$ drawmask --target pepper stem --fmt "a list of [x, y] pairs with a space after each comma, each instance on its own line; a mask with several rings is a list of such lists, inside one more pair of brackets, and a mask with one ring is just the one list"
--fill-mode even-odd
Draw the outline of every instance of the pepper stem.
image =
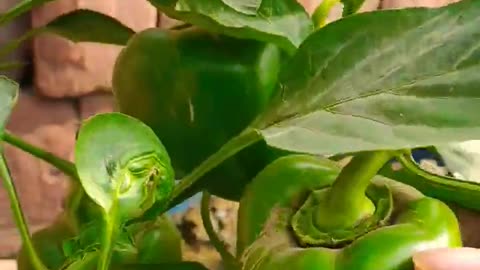
[[210, 241], [220, 255], [222, 259], [226, 269], [233, 270], [237, 270], [241, 268], [238, 262], [232, 254], [228, 252], [227, 248], [223, 241], [218, 237], [215, 231], [211, 222], [210, 215], [210, 200], [211, 196], [209, 192], [203, 191], [201, 202], [201, 215], [203, 224], [206, 232], [209, 237]]
[[104, 212], [104, 228], [102, 238], [101, 247], [101, 251], [97, 269], [100, 270], [108, 270], [110, 267], [111, 260], [113, 252], [115, 241], [117, 237], [118, 233], [119, 220], [118, 217], [118, 206], [115, 202], [112, 207], [108, 212]]
[[350, 228], [354, 226], [364, 219], [369, 217], [375, 212], [375, 207], [373, 203], [366, 195], [366, 190], [372, 179], [383, 166], [387, 162], [394, 156], [392, 152], [388, 151], [376, 151], [374, 152], [366, 152], [358, 154], [345, 166], [331, 187], [324, 202], [320, 204], [314, 217], [315, 224], [318, 228], [327, 231], [342, 228]]
[[26, 221], [20, 204], [14, 184], [9, 172], [6, 161], [1, 150], [1, 144], [0, 146], [0, 179], [1, 179], [9, 197], [14, 218], [15, 221], [19, 230], [22, 241], [26, 248], [30, 261], [32, 265], [35, 270], [49, 270], [43, 263], [34, 247]]
[[42, 149], [30, 144], [18, 137], [8, 132], [4, 132], [2, 139], [6, 142], [18, 148], [29, 154], [42, 160], [50, 164], [75, 180], [78, 180], [78, 176], [77, 174], [75, 165], [71, 162], [63, 159], [49, 152], [47, 152]]
[[208, 158], [191, 172], [191, 173], [183, 178], [180, 183], [175, 188], [171, 196], [171, 200], [175, 199], [176, 197], [180, 195], [189, 188], [197, 181], [206, 174], [213, 169], [229, 158], [233, 156], [242, 150], [255, 143], [262, 139], [261, 135], [254, 129], [247, 128], [246, 130], [241, 133], [237, 136], [233, 138], [225, 144], [216, 152]]

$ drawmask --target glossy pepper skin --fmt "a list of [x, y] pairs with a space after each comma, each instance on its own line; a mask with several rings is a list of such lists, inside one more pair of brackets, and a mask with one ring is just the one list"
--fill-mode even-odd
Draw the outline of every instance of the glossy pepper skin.
[[321, 247], [303, 247], [298, 244], [291, 230], [291, 217], [312, 191], [328, 187], [332, 184], [339, 172], [339, 168], [330, 161], [304, 155], [291, 155], [278, 159], [266, 167], [250, 184], [242, 197], [239, 212], [238, 237], [238, 247], [244, 270], [302, 269], [315, 270], [413, 270], [411, 259], [414, 252], [425, 249], [440, 247], [461, 247], [461, 238], [457, 220], [453, 212], [443, 202], [425, 196], [409, 186], [381, 177], [374, 178], [371, 185], [388, 187], [391, 191], [394, 205], [393, 212], [386, 225], [372, 230], [349, 243], [335, 248]]
[[[32, 236], [32, 240], [34, 247], [39, 254], [40, 259], [48, 269], [60, 269], [66, 259], [65, 255], [64, 255], [62, 246], [64, 241], [69, 239], [75, 236], [75, 232], [72, 225], [69, 222], [65, 215], [60, 215], [56, 220], [56, 221], [49, 226], [36, 232]], [[33, 270], [35, 269], [30, 262], [28, 255], [24, 246], [23, 245], [17, 257], [17, 264], [18, 270]]]
[[182, 237], [176, 226], [168, 216], [162, 215], [152, 222], [148, 222], [142, 225], [134, 235], [135, 243], [138, 253], [137, 258], [135, 263], [138, 264], [174, 263], [182, 261], [182, 249], [181, 245], [182, 241]]
[[[153, 129], [168, 151], [177, 177], [181, 177], [187, 174], [234, 136], [240, 133], [267, 105], [276, 87], [277, 78], [283, 55], [276, 46], [252, 40], [242, 40], [215, 34], [193, 27], [174, 30], [148, 29], [133, 36], [117, 58], [113, 76], [113, 89], [118, 108], [121, 112], [141, 120]], [[240, 197], [239, 192], [265, 166], [281, 153], [268, 148], [264, 142], [260, 142], [242, 151], [203, 177], [196, 187], [204, 187], [208, 181], [207, 188], [212, 194], [237, 201]]]

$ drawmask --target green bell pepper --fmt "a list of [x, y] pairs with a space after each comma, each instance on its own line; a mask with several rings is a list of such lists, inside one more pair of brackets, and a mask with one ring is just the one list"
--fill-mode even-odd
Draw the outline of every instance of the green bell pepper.
[[[75, 236], [75, 231], [73, 227], [69, 222], [67, 216], [62, 214], [56, 220], [56, 221], [49, 226], [36, 232], [32, 236], [32, 240], [34, 247], [37, 251], [41, 260], [48, 269], [59, 269], [67, 259], [64, 254], [62, 246], [64, 241]], [[35, 269], [31, 263], [27, 252], [25, 246], [22, 246], [17, 256], [17, 264], [18, 270], [33, 270]]]
[[[376, 206], [374, 222], [364, 224], [368, 225], [356, 231], [334, 229], [330, 235], [323, 234], [313, 213], [322, 199], [321, 194], [330, 189], [340, 174], [340, 168], [331, 161], [305, 155], [291, 155], [278, 159], [266, 167], [248, 186], [240, 202], [238, 231], [237, 250], [243, 266], [242, 270], [298, 269], [372, 270], [386, 270], [413, 269], [411, 258], [415, 252], [427, 249], [441, 247], [461, 247], [461, 238], [457, 220], [453, 212], [441, 201], [427, 197], [411, 187], [383, 177], [377, 176], [369, 183], [366, 194]], [[329, 216], [321, 216], [328, 220]], [[343, 215], [339, 212], [337, 216]]]
[[[247, 126], [266, 106], [276, 88], [277, 77], [283, 56], [283, 52], [273, 44], [268, 44], [253, 40], [239, 39], [210, 33], [194, 27], [173, 30], [149, 29], [138, 33], [132, 37], [117, 59], [112, 80], [114, 93], [119, 111], [134, 117], [150, 126], [168, 150], [177, 178], [184, 176]], [[260, 142], [244, 150], [207, 174], [183, 198], [188, 196], [206, 186], [210, 193], [232, 200], [238, 200], [244, 187], [256, 174], [281, 153], [267, 147], [264, 142]]]
[[[182, 237], [176, 226], [168, 216], [162, 215], [155, 220], [148, 222], [145, 224], [139, 224], [140, 226], [139, 230], [134, 233], [135, 244], [138, 251], [137, 259], [135, 263], [140, 264], [174, 263], [182, 261]], [[138, 226], [136, 223], [131, 226]]]

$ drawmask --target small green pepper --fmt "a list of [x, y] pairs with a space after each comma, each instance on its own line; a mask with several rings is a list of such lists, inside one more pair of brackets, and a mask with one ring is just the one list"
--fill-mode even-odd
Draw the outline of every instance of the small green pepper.
[[[415, 252], [427, 249], [441, 247], [461, 247], [460, 233], [457, 220], [453, 212], [443, 202], [425, 196], [413, 188], [383, 177], [374, 177], [366, 193], [380, 210], [375, 213], [383, 212], [384, 216], [365, 233], [349, 238], [351, 232], [339, 232], [339, 236], [346, 236], [346, 242], [339, 238], [332, 238], [322, 244], [310, 245], [304, 240], [309, 237], [314, 240], [324, 236], [317, 231], [315, 219], [311, 219], [303, 224], [297, 222], [298, 217], [315, 209], [319, 197], [317, 195], [330, 188], [341, 170], [330, 161], [304, 155], [292, 155], [278, 159], [266, 167], [250, 184], [242, 197], [239, 212], [238, 237], [238, 250], [243, 266], [242, 270], [268, 270], [272, 269], [323, 270], [388, 270], [413, 269], [412, 256]], [[388, 197], [374, 193], [382, 190], [388, 192]]]
[[[182, 238], [180, 233], [170, 217], [163, 215], [155, 220], [140, 224], [139, 230], [135, 232], [134, 238], [135, 240], [135, 245], [138, 251], [136, 264], [147, 264], [170, 263], [174, 263], [182, 261]], [[136, 224], [132, 226], [137, 226]]]
[[[75, 236], [75, 232], [72, 225], [69, 222], [65, 215], [61, 214], [56, 220], [56, 221], [49, 226], [36, 232], [32, 236], [32, 241], [34, 246], [45, 266], [50, 269], [60, 269], [60, 268], [66, 260], [63, 250], [63, 242]], [[32, 270], [36, 269], [31, 265], [26, 249], [23, 245], [18, 254], [17, 259], [18, 270]]]
[[[149, 29], [141, 32], [132, 37], [117, 59], [113, 76], [113, 89], [118, 107], [121, 112], [139, 119], [152, 128], [165, 146], [170, 156], [177, 178], [184, 176], [246, 127], [268, 104], [276, 88], [277, 78], [283, 55], [281, 50], [274, 45], [252, 40], [240, 39], [209, 33], [194, 26], [175, 30]], [[277, 157], [277, 151], [268, 148], [264, 142], [260, 142], [242, 151], [203, 177], [189, 194], [184, 194], [184, 198], [206, 186], [210, 193], [233, 200], [238, 200], [245, 185], [265, 166]]]

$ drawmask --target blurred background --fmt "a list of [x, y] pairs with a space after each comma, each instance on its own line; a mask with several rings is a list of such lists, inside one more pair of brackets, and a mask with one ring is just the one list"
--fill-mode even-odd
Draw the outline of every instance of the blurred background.
[[[110, 83], [114, 61], [121, 48], [116, 46], [83, 43], [75, 44], [58, 37], [49, 35], [42, 35], [26, 43], [11, 55], [9, 60], [25, 63], [23, 67], [7, 75], [21, 83], [22, 88], [20, 97], [7, 128], [29, 142], [42, 147], [64, 158], [72, 160], [72, 153], [75, 137], [80, 121], [94, 114], [115, 111], [115, 107], [110, 89]], [[45, 163], [7, 145], [6, 154], [21, 200], [23, 207], [33, 232], [49, 224], [61, 212], [68, 181], [59, 171]], [[0, 29], [0, 44], [19, 37], [32, 27], [41, 26], [62, 13], [83, 8], [96, 10], [117, 18], [125, 24], [137, 31], [153, 27], [172, 27], [177, 22], [159, 13], [147, 1], [133, 0], [57, 0], [43, 6]], [[6, 194], [0, 186], [0, 258], [9, 258], [14, 257], [19, 247], [20, 241], [12, 219]], [[191, 232], [189, 243], [193, 246], [192, 257], [196, 253], [195, 248], [208, 239], [201, 228], [200, 215], [186, 205], [182, 205], [172, 211], [180, 228]], [[218, 200], [212, 205], [212, 214], [218, 221], [218, 227], [225, 239], [233, 245], [235, 230], [236, 203]], [[451, 3], [456, 0], [366, 0], [361, 12], [365, 12], [380, 9], [392, 9], [415, 6], [437, 7]], [[0, 0], [0, 14], [17, 3], [21, 0]], [[299, 0], [310, 13], [322, 0]], [[341, 5], [331, 14], [330, 22], [341, 16]], [[189, 202], [194, 207], [199, 198], [195, 198]], [[212, 248], [210, 254], [217, 260], [216, 254]]]

